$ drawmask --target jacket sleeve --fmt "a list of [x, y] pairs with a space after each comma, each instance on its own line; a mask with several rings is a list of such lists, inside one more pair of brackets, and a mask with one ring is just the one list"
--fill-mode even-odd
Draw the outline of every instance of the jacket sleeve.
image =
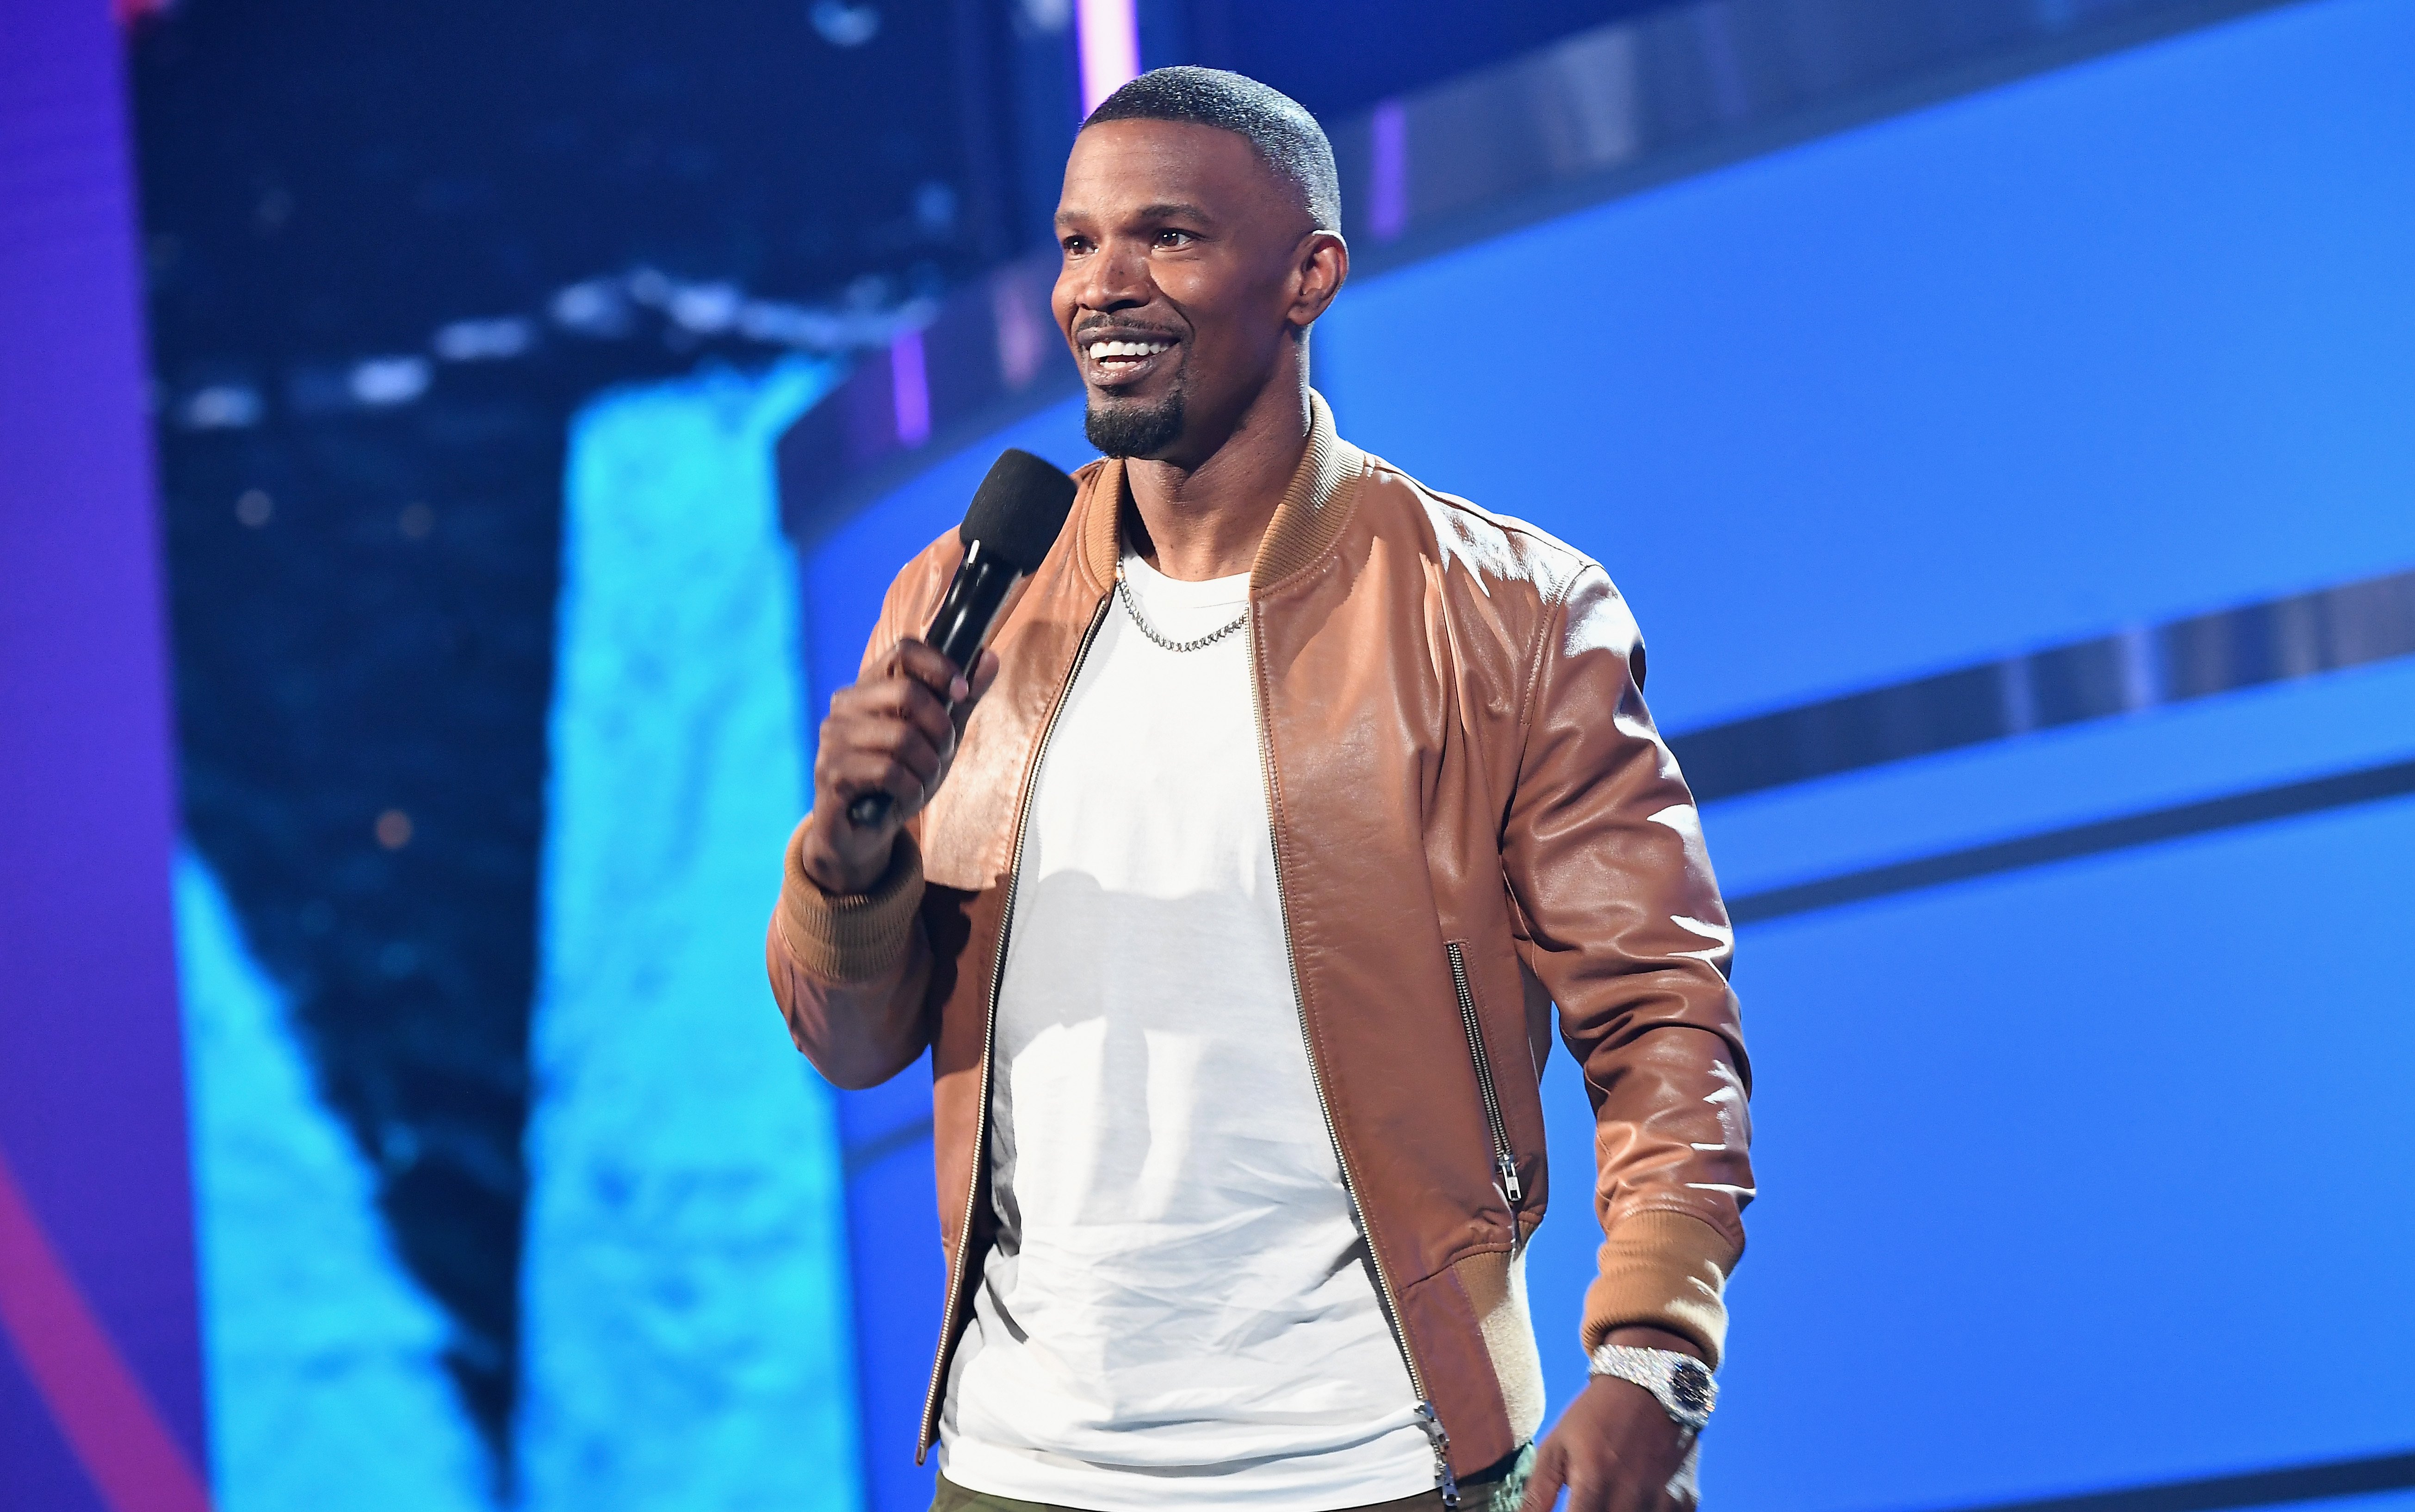
[[[781, 891], [766, 935], [767, 966], [772, 988], [797, 1046], [832, 1084], [850, 1090], [878, 1085], [913, 1063], [929, 1042], [931, 1028], [924, 1002], [933, 962], [919, 913], [925, 885], [913, 821], [900, 831], [888, 870], [862, 894], [840, 896], [825, 893], [803, 872], [800, 851], [811, 815], [795, 829], [787, 846]], [[938, 546], [911, 562], [892, 584], [862, 660], [864, 670], [886, 656], [927, 589]]]
[[809, 816], [792, 835], [787, 850], [783, 886], [767, 935], [767, 963], [772, 987], [797, 1046], [832, 1084], [849, 1090], [878, 1085], [914, 1062], [929, 1041], [923, 1005], [932, 963], [918, 915], [923, 889], [920, 852], [911, 836], [901, 830], [888, 872], [863, 895], [835, 896], [825, 893], [803, 874], [798, 856]]
[[1582, 1067], [1596, 1116], [1596, 1210], [1604, 1236], [1584, 1308], [1582, 1342], [1588, 1351], [1619, 1325], [1651, 1324], [1694, 1340], [1716, 1365], [1725, 1340], [1724, 1285], [1745, 1245], [1740, 1213], [1752, 1195], [1747, 1098], [1750, 1082], [1735, 999], [1727, 979], [1733, 936], [1711, 870], [1691, 796], [1642, 699], [1643, 651], [1636, 623], [1605, 574], [1588, 562], [1540, 626], [1518, 776], [1504, 834], [1505, 875], [1522, 917], [1522, 958], [1558, 1005], [1562, 1038]]

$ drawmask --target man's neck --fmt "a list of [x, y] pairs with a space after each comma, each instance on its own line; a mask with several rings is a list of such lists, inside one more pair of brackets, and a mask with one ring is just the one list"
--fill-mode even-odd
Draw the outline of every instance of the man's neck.
[[1306, 382], [1286, 378], [1263, 389], [1219, 445], [1194, 465], [1134, 458], [1126, 464], [1128, 486], [1143, 529], [1138, 545], [1150, 564], [1170, 578], [1196, 581], [1248, 573], [1254, 562], [1259, 544], [1304, 455], [1312, 417]]

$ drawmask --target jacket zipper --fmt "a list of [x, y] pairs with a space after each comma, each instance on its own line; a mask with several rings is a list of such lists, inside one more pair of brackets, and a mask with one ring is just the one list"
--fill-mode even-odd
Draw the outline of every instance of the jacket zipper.
[[[1356, 1205], [1357, 1182], [1338, 1135], [1307, 1019], [1287, 900], [1283, 886], [1281, 846], [1275, 835], [1275, 781], [1260, 666], [1259, 624], [1254, 602], [1249, 629], [1252, 658], [1252, 702], [1268, 822], [1268, 831], [1288, 974], [1293, 988], [1295, 1007], [1318, 1109], [1345, 1187]], [[1461, 1505], [1459, 1488], [1450, 1464], [1448, 1434], [1425, 1388], [1418, 1365], [1408, 1342], [1395, 1294], [1381, 1256], [1369, 1234], [1367, 1237], [1372, 1268], [1417, 1400], [1416, 1415], [1432, 1446], [1444, 1507], [1455, 1509]], [[1364, 1233], [1364, 1207], [1360, 1207], [1361, 1224]]]
[[1499, 1103], [1461, 942], [1448, 940], [1445, 946], [1492, 1144], [1493, 1164], [1502, 1180], [1504, 1196], [1513, 1209], [1523, 1200], [1517, 1164]]
[[916, 1464], [921, 1466], [937, 1438], [945, 1371], [960, 1310], [962, 1270], [968, 1250], [985, 1148], [991, 1097], [992, 1054], [998, 1005], [1019, 882], [1020, 864], [1029, 810], [1045, 753], [1065, 702], [1114, 600], [1112, 592], [1102, 598], [1077, 648], [1064, 683], [1041, 732], [1018, 806], [998, 937], [987, 996], [973, 1158], [975, 1162], [957, 1241], [950, 1257], [949, 1284], [940, 1334], [928, 1385]]

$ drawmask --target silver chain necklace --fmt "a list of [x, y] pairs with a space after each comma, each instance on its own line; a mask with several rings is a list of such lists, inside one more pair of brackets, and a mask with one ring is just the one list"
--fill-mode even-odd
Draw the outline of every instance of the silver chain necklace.
[[1142, 613], [1125, 573], [1118, 564], [1116, 576], [1117, 590], [1130, 617], [1145, 636], [1159, 647], [1171, 652], [1183, 653], [1200, 650], [1224, 638], [1242, 627], [1250, 617], [1246, 606], [1238, 618], [1208, 635], [1185, 641], [1172, 641], [1151, 625]]

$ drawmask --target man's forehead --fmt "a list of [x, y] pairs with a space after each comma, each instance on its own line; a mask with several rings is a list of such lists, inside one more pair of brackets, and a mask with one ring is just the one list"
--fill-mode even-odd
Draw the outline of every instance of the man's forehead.
[[1142, 217], [1171, 213], [1222, 218], [1279, 206], [1297, 196], [1241, 134], [1200, 123], [1122, 119], [1088, 127], [1077, 136], [1066, 172], [1059, 217], [1103, 216]]

